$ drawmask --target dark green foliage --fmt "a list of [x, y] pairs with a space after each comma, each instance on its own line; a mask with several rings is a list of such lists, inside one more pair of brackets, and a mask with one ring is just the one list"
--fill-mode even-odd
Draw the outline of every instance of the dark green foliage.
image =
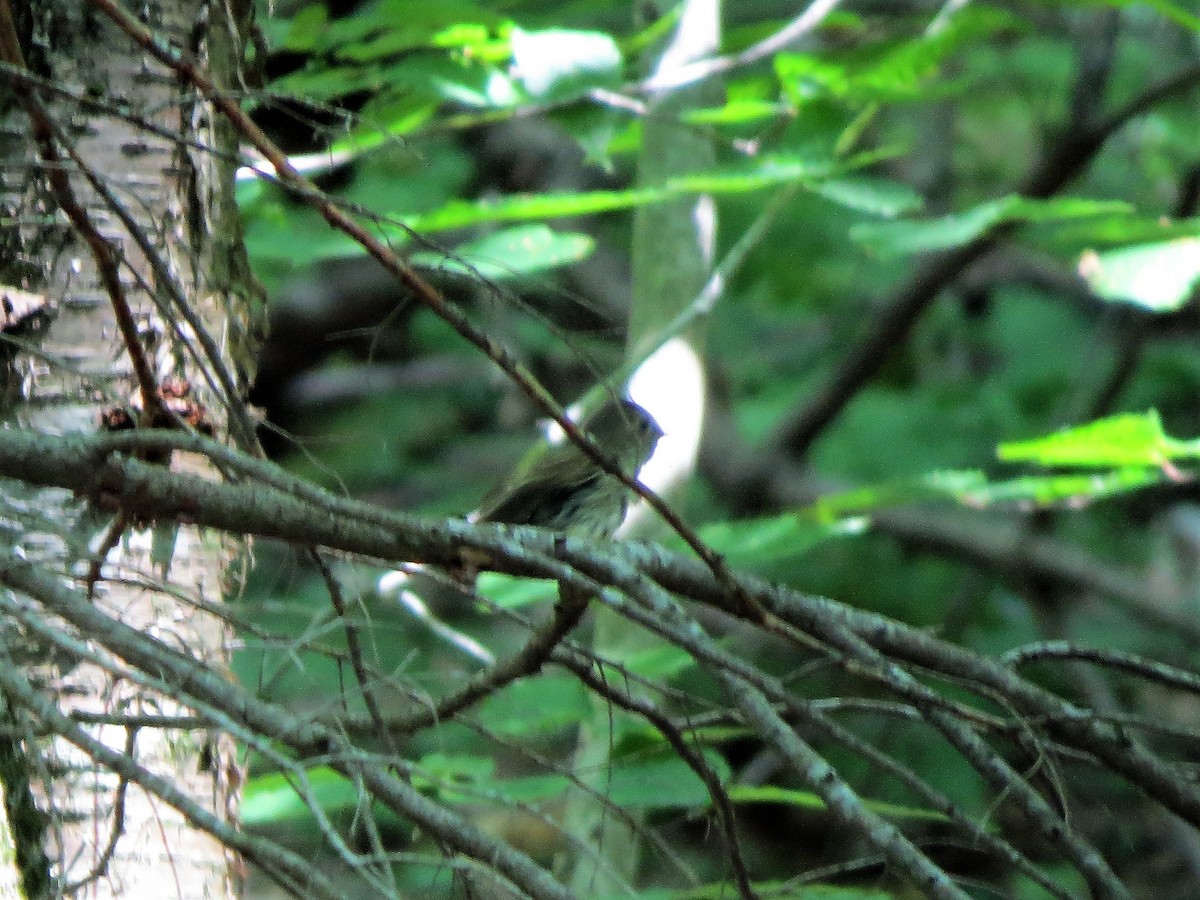
[[[719, 207], [718, 263], [776, 195], [794, 191], [727, 284], [705, 327], [714, 416], [730, 425], [678, 507], [732, 567], [898, 618], [988, 655], [1051, 637], [1196, 663], [1180, 633], [1147, 629], [1146, 615], [1048, 569], [988, 556], [1000, 533], [1059, 539], [1101, 576], [1110, 570], [1181, 580], [1183, 593], [1200, 591], [1193, 572], [1173, 556], [1170, 511], [1190, 508], [1200, 423], [1193, 295], [1200, 270], [1195, 109], [1200, 77], [1101, 134], [1094, 128], [1196, 61], [1200, 23], [1182, 4], [970, 4], [943, 20], [920, 4], [849, 4], [801, 45], [725, 74], [723, 103], [687, 109], [677, 127], [712, 138], [719, 165], [656, 185], [634, 179], [643, 126], [637, 106], [644, 51], [674, 20], [637, 27], [622, 4], [423, 4], [387, 0], [335, 18], [314, 4], [266, 22], [273, 45], [304, 60], [271, 86], [301, 108], [336, 108], [347, 123], [323, 130], [327, 148], [346, 155], [330, 181], [484, 330], [510, 347], [566, 403], [614, 368], [623, 346], [631, 211], [647, 204], [711, 194]], [[363, 390], [335, 409], [302, 400], [269, 410], [297, 439], [286, 455], [302, 473], [340, 479], [354, 492], [432, 515], [467, 514], [534, 440], [529, 405], [450, 330], [397, 289], [393, 311], [321, 337], [338, 350], [307, 374], [317, 381], [360, 366], [397, 372], [393, 389]], [[575, 725], [595, 712], [578, 682], [550, 669], [503, 689], [460, 722], [414, 736], [406, 754], [429, 791], [451, 805], [530, 811], [557, 822], [568, 782], [564, 775]], [[613, 707], [607, 795], [677, 838], [689, 814], [712, 813], [703, 783], [638, 717]], [[273, 187], [244, 186], [248, 242], [283, 314], [292, 312], [284, 278], [314, 278], [361, 251]], [[698, 752], [726, 782], [760, 750], [723, 710], [721, 689], [680, 648], [632, 646], [614, 682], [643, 678], [679, 691], [655, 696], [677, 723], [712, 717], [693, 737]], [[858, 733], [953, 797], [967, 816], [1001, 830], [1012, 814], [966, 762], [923, 723], [847, 712]], [[890, 340], [799, 456], [789, 456], [788, 429], [914, 282], [955, 253], [964, 256]], [[480, 670], [477, 662], [368, 599], [363, 625], [384, 648], [377, 666], [436, 696]], [[527, 634], [499, 612], [544, 610], [553, 588], [485, 574], [479, 588], [495, 609], [459, 600], [433, 612], [502, 656]], [[869, 683], [722, 621], [711, 630], [753, 665], [798, 679], [803, 697], [877, 699]], [[940, 815], [853, 753], [822, 743], [818, 748], [901, 828], [936, 839]], [[1124, 787], [1099, 778], [1083, 815], [1106, 856], [1137, 892], [1154, 874], [1129, 849], [1152, 828], [1139, 812], [1095, 828], [1098, 811], [1127, 797]], [[346, 689], [346, 668], [253, 647], [240, 663], [244, 679], [279, 665], [278, 687], [336, 697]], [[268, 588], [262, 571], [246, 602], [280, 601], [291, 613], [268, 624], [296, 635], [325, 606], [303, 572]], [[793, 4], [729, 4], [725, 52], [734, 53], [777, 31]], [[741, 796], [752, 847], [759, 814], [778, 805], [789, 822], [813, 796], [789, 780]], [[730, 897], [723, 853], [683, 852], [697, 879], [657, 871], [636, 886], [724, 883]], [[1095, 97], [1079, 81], [1082, 53], [1103, 53], [1102, 25], [1119, 16], [1110, 74]], [[1044, 896], [1022, 875], [964, 861], [960, 871], [1008, 897]], [[1074, 699], [1095, 684], [1049, 664], [1023, 673]], [[248, 790], [256, 825], [296, 812], [271, 812], [280, 786], [262, 780]], [[1001, 700], [931, 680], [947, 696], [1003, 717]], [[863, 846], [834, 842], [804, 850], [813, 866], [854, 856]], [[1078, 879], [1042, 848], [1021, 847], [1068, 891]], [[986, 734], [1019, 767], [1035, 767], [1013, 734]], [[1108, 686], [1136, 712], [1154, 701], [1116, 675]], [[1094, 143], [1077, 168], [1045, 162], [1073, 141]], [[923, 515], [927, 531], [888, 515]], [[330, 806], [345, 809], [356, 797], [347, 787]], [[1180, 860], [1161, 862], [1177, 884]], [[770, 481], [786, 468], [798, 484]], [[765, 471], [724, 471], [742, 461]], [[356, 303], [352, 285], [337, 302]]]

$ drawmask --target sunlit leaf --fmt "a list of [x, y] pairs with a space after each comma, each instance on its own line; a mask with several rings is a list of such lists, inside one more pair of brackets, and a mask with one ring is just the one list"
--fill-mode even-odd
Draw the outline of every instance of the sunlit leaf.
[[934, 89], [932, 84], [941, 73], [943, 63], [963, 46], [1011, 25], [1016, 21], [1011, 15], [990, 7], [970, 6], [943, 21], [941, 27], [915, 39], [881, 43], [840, 58], [794, 53], [780, 53], [775, 56], [775, 70], [786, 95], [798, 105], [825, 95], [852, 102], [893, 102], [927, 98]]
[[674, 193], [737, 193], [762, 189], [799, 180], [826, 178], [835, 172], [835, 163], [828, 159], [814, 159], [795, 156], [772, 155], [758, 158], [745, 165], [679, 176], [670, 180], [665, 188]]
[[489, 222], [521, 221], [590, 214], [628, 208], [662, 199], [667, 194], [661, 190], [630, 190], [626, 191], [599, 191], [582, 193], [514, 195], [471, 202], [465, 201], [453, 201], [431, 212], [406, 218], [406, 224], [415, 230], [423, 232], [441, 231]]
[[496, 40], [494, 36], [504, 20], [476, 4], [459, 0], [440, 0], [436, 3], [414, 4], [405, 0], [389, 0], [339, 23], [344, 29], [334, 33], [335, 44], [330, 48], [336, 59], [359, 63], [381, 60], [418, 48], [441, 47], [470, 50], [473, 58], [486, 56], [484, 48], [492, 44], [500, 44], [501, 58], [506, 58], [509, 52], [506, 41]]
[[559, 96], [573, 88], [614, 83], [618, 80], [622, 64], [621, 53], [612, 37], [604, 33], [561, 29], [530, 31], [514, 28], [510, 37], [515, 74], [531, 97], [542, 99], [552, 96]]
[[1157, 467], [1172, 460], [1197, 458], [1200, 454], [1200, 441], [1178, 441], [1166, 435], [1156, 411], [1140, 414], [1121, 414], [1032, 440], [1004, 443], [998, 449], [999, 458], [1006, 461], [1033, 462], [1048, 466], [1098, 467], [1125, 466]]
[[1135, 490], [1160, 482], [1164, 476], [1157, 469], [1131, 466], [1104, 473], [1043, 476], [1028, 476], [1012, 479], [991, 480], [981, 471], [943, 470], [874, 485], [869, 485], [820, 498], [807, 511], [820, 521], [834, 521], [851, 516], [862, 516], [891, 507], [909, 504], [948, 501], [972, 508], [982, 508], [1010, 504], [1026, 508], [1086, 502]]
[[690, 125], [725, 125], [759, 121], [766, 119], [774, 119], [790, 112], [790, 107], [776, 101], [761, 99], [732, 100], [721, 107], [701, 108], [683, 111], [680, 119]]
[[1165, 475], [1157, 469], [1137, 467], [1122, 467], [1110, 472], [1045, 476], [1030, 476], [992, 482], [978, 489], [956, 492], [954, 499], [964, 505], [979, 508], [1004, 504], [1015, 504], [1023, 508], [1065, 505], [1072, 506], [1145, 488], [1163, 481]]
[[1079, 262], [1079, 271], [1097, 295], [1110, 300], [1132, 304], [1157, 312], [1170, 312], [1178, 309], [1191, 297], [1200, 278], [1200, 237], [1188, 237], [1166, 242], [1129, 247], [1102, 252], [1086, 252]]

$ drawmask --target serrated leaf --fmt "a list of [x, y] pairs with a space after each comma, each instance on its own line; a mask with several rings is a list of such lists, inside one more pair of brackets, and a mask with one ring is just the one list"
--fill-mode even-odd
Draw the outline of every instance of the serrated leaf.
[[1156, 410], [1141, 414], [1121, 414], [1032, 440], [1003, 443], [998, 448], [998, 457], [1005, 461], [1035, 462], [1047, 466], [1100, 467], [1133, 466], [1156, 467], [1173, 460], [1200, 456], [1200, 441], [1176, 441], [1165, 434]]

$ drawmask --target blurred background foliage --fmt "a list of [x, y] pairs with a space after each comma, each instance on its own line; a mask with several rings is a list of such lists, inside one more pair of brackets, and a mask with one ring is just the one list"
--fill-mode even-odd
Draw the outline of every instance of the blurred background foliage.
[[[718, 259], [765, 221], [706, 321], [709, 424], [699, 466], [678, 508], [740, 568], [907, 621], [988, 653], [1054, 637], [1194, 664], [1193, 636], [1161, 623], [1195, 616], [1200, 600], [1200, 531], [1188, 438], [1200, 434], [1200, 367], [1194, 287], [1200, 272], [1199, 16], [1186, 2], [845, 2], [796, 44], [720, 74], [724, 103], [685, 111], [674, 126], [709, 138], [719, 159], [715, 169], [650, 188], [635, 185], [648, 71], [678, 12], [653, 17], [650, 3], [277, 0], [260, 8], [262, 86], [246, 95], [256, 120], [488, 332], [511, 348], [566, 403], [620, 363], [630, 302], [631, 210], [670, 197], [712, 193], [719, 209]], [[253, 398], [266, 412], [269, 450], [301, 474], [395, 508], [437, 516], [465, 514], [535, 440], [533, 408], [497, 370], [320, 219], [262, 178], [240, 183], [248, 249], [270, 297], [272, 325]], [[552, 857], [562, 843], [543, 819], [565, 776], [535, 762], [567, 754], [586, 696], [575, 680], [552, 671], [492, 698], [474, 718], [406, 738], [404, 749], [446, 799], [471, 805], [538, 858]], [[287, 552], [263, 545], [244, 603], [259, 610], [264, 628], [294, 641], [247, 639], [238, 674], [302, 708], [342, 703], [346, 674], [303, 650], [307, 639], [341, 640], [322, 624], [328, 602], [321, 580]], [[841, 861], [851, 849], [821, 828], [823, 819], [728, 722], [715, 721], [703, 741], [719, 770], [745, 790], [747, 845], [759, 872], [793, 874], [798, 853], [814, 866]], [[697, 779], [636, 721], [615, 715], [610, 789], [614, 802], [644, 812], [699, 881], [715, 878]], [[1184, 884], [1200, 875], [1127, 790], [1096, 782], [1076, 814], [1135, 884]], [[364, 601], [380, 666], [421, 683], [451, 683], [480, 664], [406, 610]], [[982, 817], [994, 802], [965, 763], [920, 727], [866, 713], [860, 730]], [[889, 337], [829, 420], [799, 441], [795, 423], [916, 278], [980, 241]], [[728, 635], [757, 666], [802, 680], [805, 696], [851, 696], [863, 686], [735, 629]], [[724, 5], [722, 53], [732, 57], [778, 31], [799, 11], [794, 4], [755, 0]], [[1145, 596], [1111, 596], [1020, 557], [1020, 537], [1067, 547], [1099, 582], [1113, 572], [1148, 585]], [[687, 690], [692, 712], [720, 699], [680, 649], [661, 648], [624, 661], [633, 673]], [[1046, 666], [1045, 683], [1095, 702], [1097, 694], [1152, 715], [1163, 699], [1117, 678]], [[247, 793], [247, 822], [304, 836], [303, 816], [264, 772]], [[938, 835], [908, 798], [854, 757], [829, 752], [907, 827]], [[449, 607], [434, 612], [499, 654], [523, 633], [490, 612]], [[979, 896], [1043, 896], [967, 860], [962, 870], [993, 886]], [[505, 582], [491, 596], [521, 612], [548, 592]], [[1064, 457], [1061, 443], [1020, 443], [1098, 420]], [[405, 869], [414, 889], [447, 883], [436, 862]], [[355, 792], [329, 777], [328, 803], [353, 820]], [[645, 862], [643, 886], [682, 884], [677, 869]], [[1180, 607], [1155, 611], [1154, 585], [1179, 587]], [[358, 566], [344, 571], [369, 599], [374, 572]], [[1195, 727], [1196, 710], [1174, 706], [1182, 726]]]

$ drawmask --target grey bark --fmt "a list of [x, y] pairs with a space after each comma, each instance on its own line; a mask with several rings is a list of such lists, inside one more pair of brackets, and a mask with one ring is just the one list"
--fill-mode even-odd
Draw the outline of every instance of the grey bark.
[[[10, 316], [3, 343], [3, 422], [54, 434], [95, 431], [104, 417], [121, 408], [137, 419], [140, 395], [97, 256], [61, 209], [62, 196], [49, 187], [45, 145], [36, 141], [26, 98], [31, 96], [48, 117], [71, 191], [119, 262], [118, 276], [157, 385], [176, 379], [221, 434], [229, 405], [240, 401], [218, 388], [217, 366], [244, 380], [254, 327], [231, 187], [236, 142], [195, 93], [148, 59], [86, 1], [40, 0], [14, 10], [27, 70], [8, 63], [0, 74], [0, 212], [13, 227], [0, 228], [0, 283], [6, 296], [25, 300], [35, 311], [18, 323]], [[0, 750], [0, 776], [16, 844], [40, 842], [44, 857], [30, 851], [16, 858], [26, 893], [50, 897], [85, 879], [81, 896], [233, 896], [234, 862], [219, 842], [194, 826], [164, 799], [127, 782], [110, 764], [54, 735], [47, 721], [10, 695], [0, 709], [13, 737]], [[221, 670], [227, 666], [230, 641], [223, 625], [203, 607], [222, 601], [239, 546], [191, 527], [153, 527], [69, 493], [6, 480], [0, 488], [0, 552], [29, 559], [41, 570], [79, 586], [99, 572], [93, 602], [110, 617], [170, 639]], [[128, 663], [108, 653], [54, 653], [9, 621], [0, 627], [0, 665], [13, 666], [59, 711], [80, 720], [108, 714], [115, 724], [86, 724], [90, 737], [164, 779], [223, 821], [231, 820], [240, 776], [230, 743], [214, 732], [127, 727], [118, 723], [122, 713], [189, 714], [187, 707], [168, 694], [152, 694], [123, 677]], [[189, 49], [219, 77], [235, 85], [242, 38], [239, 5], [192, 1], [141, 6], [163, 38]], [[207, 356], [197, 326], [209, 332], [220, 359]], [[170, 465], [194, 470], [201, 465], [175, 456]], [[21, 819], [21, 799], [37, 811]]]

